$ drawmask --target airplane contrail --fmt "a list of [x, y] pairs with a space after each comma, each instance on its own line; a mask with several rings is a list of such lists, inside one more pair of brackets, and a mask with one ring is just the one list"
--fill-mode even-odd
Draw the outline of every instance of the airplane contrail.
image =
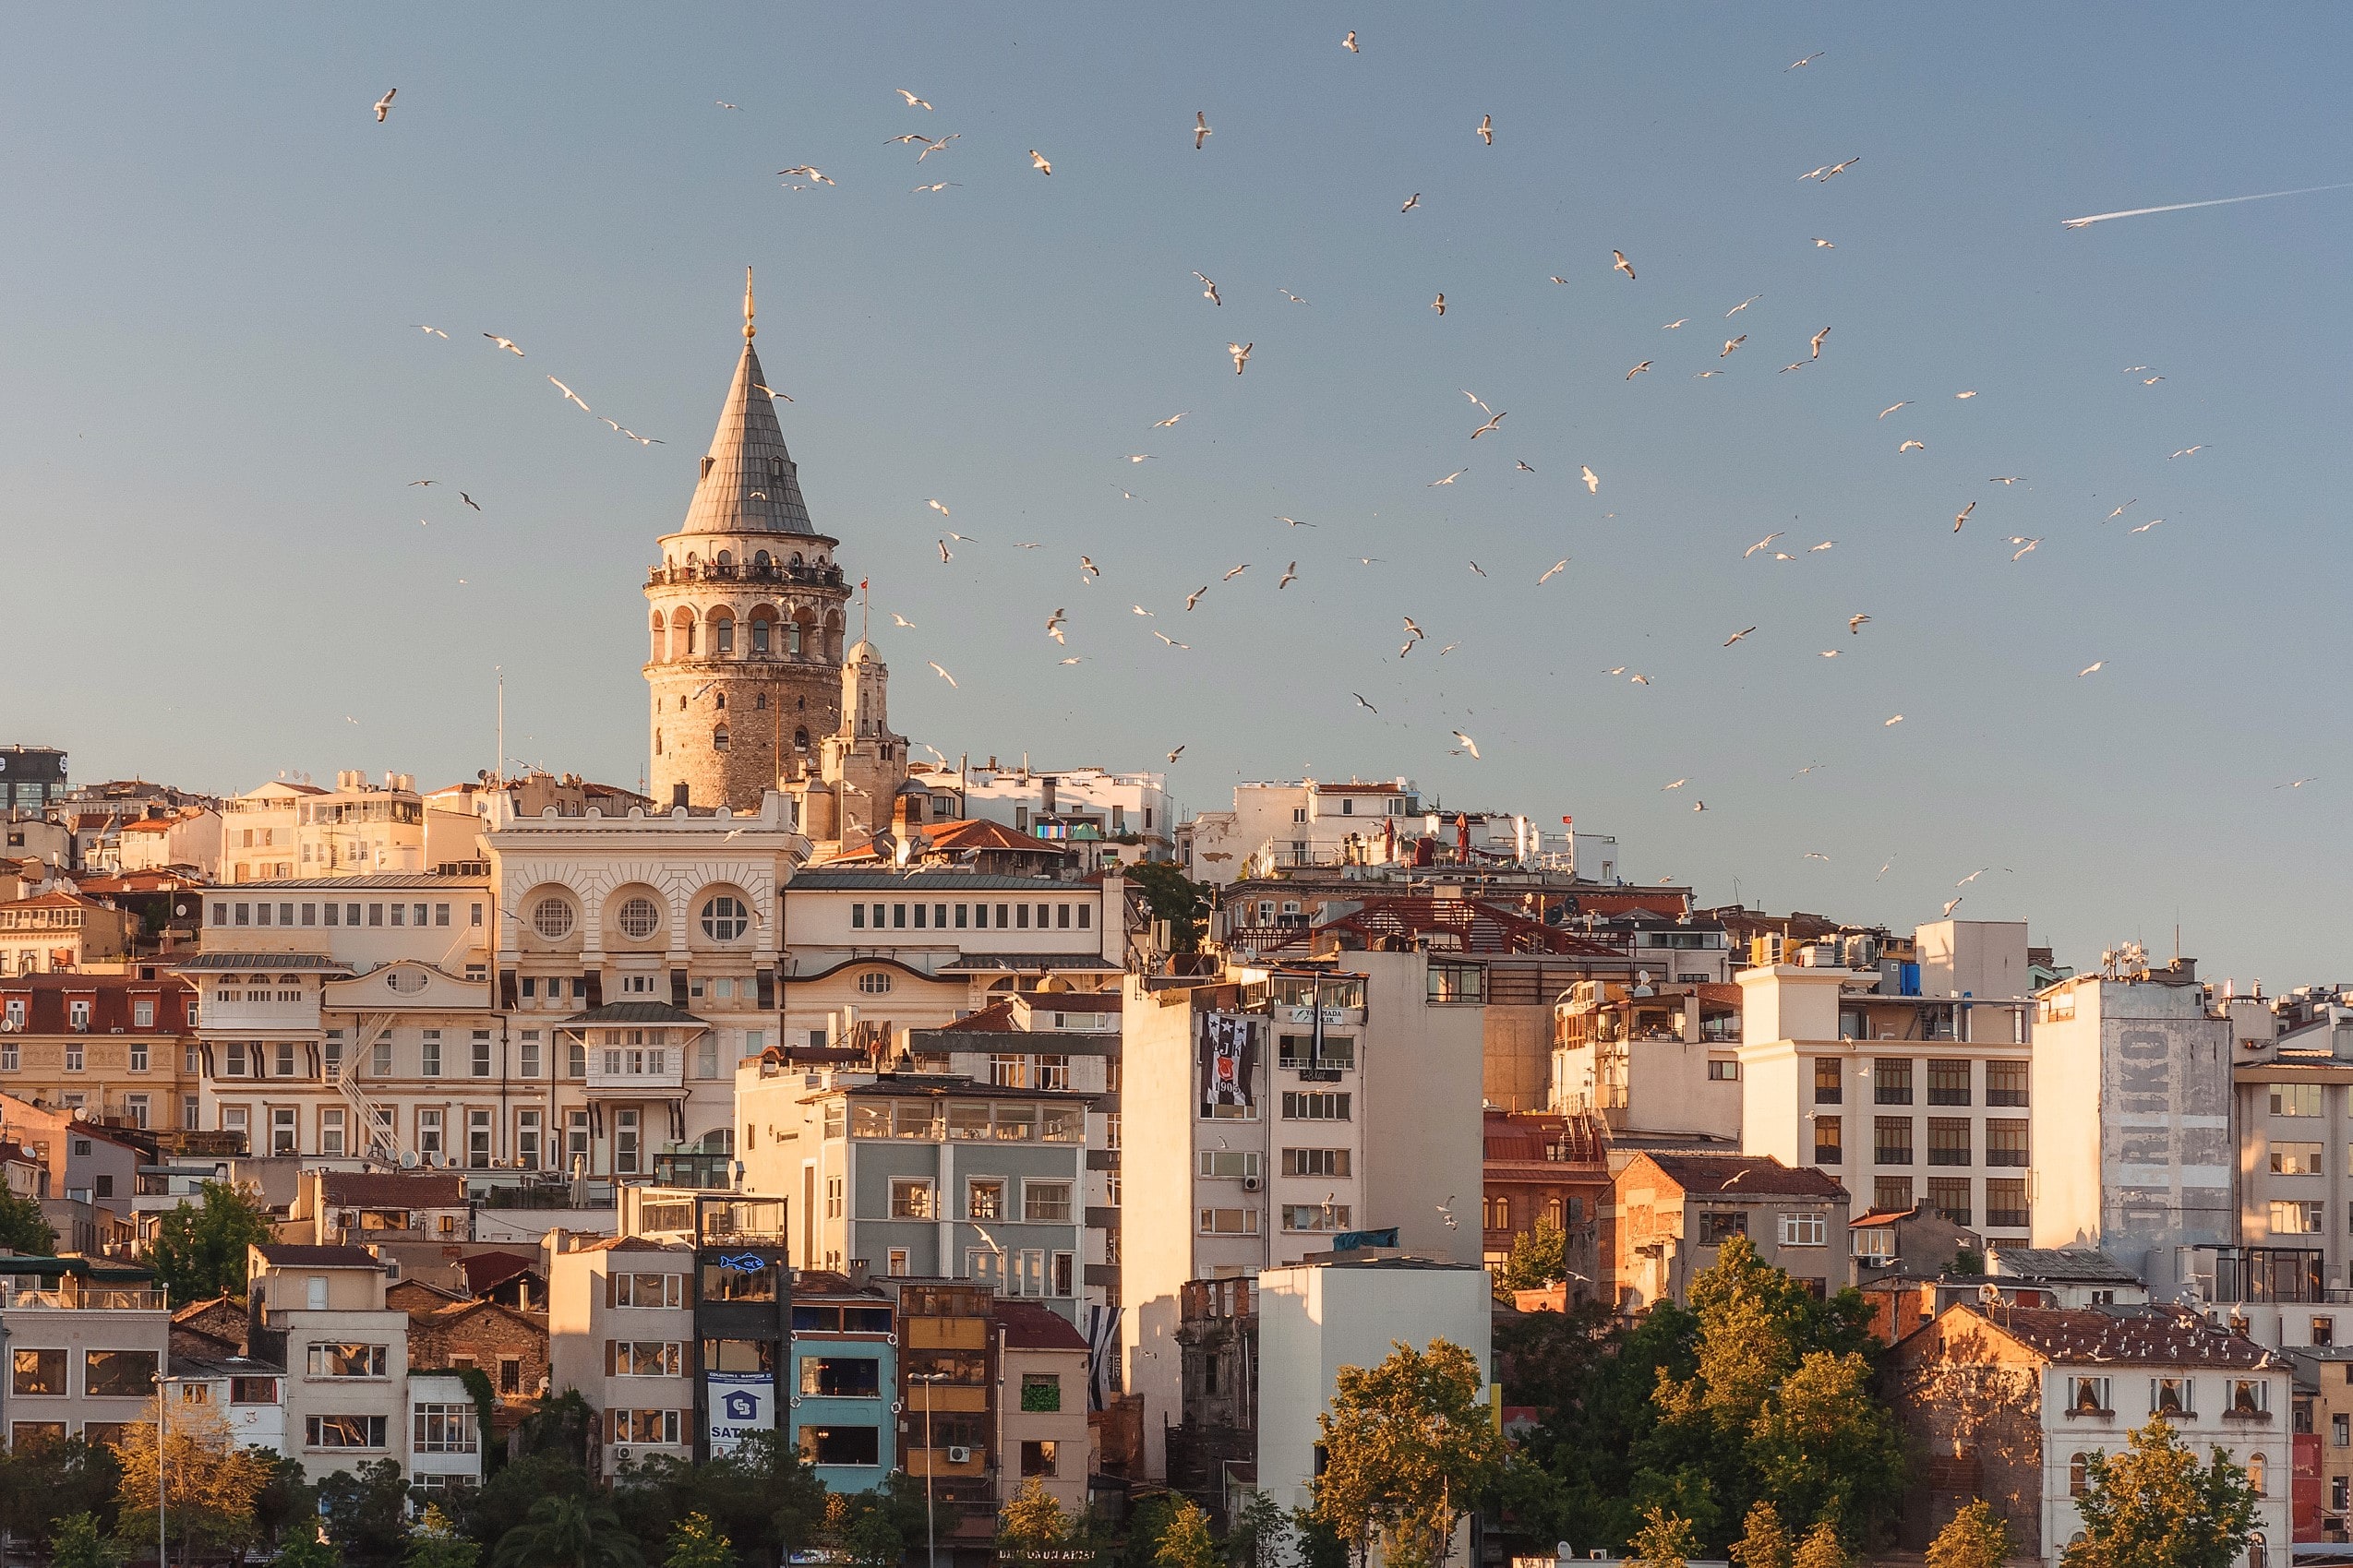
[[2276, 192], [2117, 211], [2063, 220], [2062, 228], [2081, 229], [2102, 221], [2274, 198], [2287, 196], [2353, 188], [2353, 182]]

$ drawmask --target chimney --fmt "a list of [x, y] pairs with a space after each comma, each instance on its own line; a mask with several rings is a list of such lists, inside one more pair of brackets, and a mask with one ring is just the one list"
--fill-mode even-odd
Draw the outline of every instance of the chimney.
[[846, 1265], [846, 1276], [852, 1289], [862, 1289], [869, 1280], [870, 1262], [864, 1259], [851, 1259]]

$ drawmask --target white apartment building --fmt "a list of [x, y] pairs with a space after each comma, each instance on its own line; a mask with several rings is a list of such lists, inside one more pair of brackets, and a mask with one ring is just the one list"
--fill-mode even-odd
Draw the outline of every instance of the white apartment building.
[[634, 1236], [585, 1243], [560, 1235], [554, 1239], [549, 1278], [550, 1382], [556, 1393], [577, 1389], [597, 1414], [602, 1476], [609, 1479], [622, 1458], [630, 1454], [691, 1458], [694, 1442], [694, 1250], [690, 1245]]
[[[1327, 1412], [1341, 1367], [1371, 1368], [1387, 1359], [1399, 1342], [1424, 1352], [1440, 1340], [1467, 1349], [1483, 1376], [1491, 1363], [1492, 1282], [1484, 1268], [1473, 1263], [1451, 1264], [1419, 1258], [1371, 1254], [1268, 1270], [1257, 1279], [1258, 1353], [1256, 1485], [1285, 1510], [1313, 1506], [1312, 1484], [1320, 1468], [1318, 1416]], [[1458, 1530], [1450, 1558], [1470, 1561], [1467, 1519]]]
[[1351, 864], [1393, 864], [1409, 857], [1411, 838], [1426, 831], [1417, 787], [1403, 776], [1388, 781], [1323, 781], [1252, 782], [1235, 785], [1231, 811], [1199, 813], [1177, 832], [1178, 859], [1194, 880], [1221, 885], [1272, 869]]
[[2033, 1245], [2095, 1248], [2136, 1273], [2164, 1300], [2201, 1270], [2196, 1252], [2235, 1244], [2232, 1024], [2212, 1010], [2188, 960], [2158, 969], [2127, 954], [2111, 954], [2101, 971], [2066, 978], [2037, 993], [2031, 1092], [2038, 1119], [2048, 1122], [2036, 1140]]
[[270, 1245], [248, 1248], [247, 1295], [256, 1314], [250, 1347], [258, 1359], [280, 1361], [286, 1369], [284, 1422], [288, 1456], [297, 1460], [308, 1483], [385, 1458], [405, 1461], [411, 1446], [407, 1312], [384, 1305], [384, 1264], [364, 1249], [340, 1246]]
[[1144, 1396], [1146, 1474], [1164, 1474], [1163, 1423], [1180, 1416], [1176, 1334], [1184, 1285], [1190, 1280], [1259, 1274], [1329, 1250], [1343, 1232], [1397, 1230], [1397, 1245], [1428, 1257], [1477, 1257], [1482, 1236], [1473, 1220], [1483, 1191], [1482, 1003], [1459, 998], [1450, 970], [1420, 952], [1346, 952], [1331, 970], [1239, 966], [1195, 986], [1129, 982], [1123, 1026], [1122, 1230], [1150, 1242], [1122, 1249], [1122, 1358], [1129, 1391]]
[[1179, 808], [1168, 792], [1164, 773], [1111, 771], [1094, 766], [1067, 770], [1031, 769], [1026, 760], [1017, 768], [1000, 768], [992, 756], [986, 765], [960, 771], [964, 817], [992, 820], [1025, 834], [1063, 844], [1086, 855], [1081, 868], [1172, 858]]
[[[2095, 1245], [2044, 1240], [2034, 1218], [2034, 1106], [2049, 1103], [2035, 1082], [2033, 1003], [2017, 994], [1887, 995], [1881, 973], [1783, 964], [1754, 966], [1735, 976], [1742, 992], [1741, 1131], [1745, 1151], [1822, 1169], [1845, 1184], [1860, 1212], [1903, 1211], [1920, 1203], [1999, 1245]], [[1934, 968], [1924, 961], [1921, 990], [1992, 974], [1999, 986], [2013, 972], [2023, 980], [2026, 928], [2023, 923], [1947, 922], [1921, 928], [1920, 946], [1945, 955]]]
[[339, 772], [332, 790], [301, 781], [276, 781], [222, 801], [216, 882], [235, 883], [372, 873], [390, 874], [425, 872], [425, 806], [412, 775], [387, 773], [381, 784], [371, 784], [363, 771]]

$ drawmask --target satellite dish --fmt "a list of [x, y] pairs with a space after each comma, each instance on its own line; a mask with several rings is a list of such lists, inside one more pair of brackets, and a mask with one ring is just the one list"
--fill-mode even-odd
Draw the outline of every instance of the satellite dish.
[[1988, 1307], [1999, 1305], [2001, 1299], [2001, 1295], [1999, 1286], [1988, 1282], [1980, 1285], [1977, 1294], [1980, 1303]]
[[400, 1165], [404, 1169], [414, 1168], [418, 1162], [416, 1154], [413, 1151], [403, 1150], [400, 1156]]

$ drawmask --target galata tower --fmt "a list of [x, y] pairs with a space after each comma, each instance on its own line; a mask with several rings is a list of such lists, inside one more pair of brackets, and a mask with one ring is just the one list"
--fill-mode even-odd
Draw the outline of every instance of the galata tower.
[[816, 767], [819, 747], [840, 723], [845, 606], [849, 595], [834, 555], [837, 542], [813, 528], [757, 353], [750, 274], [747, 269], [741, 354], [682, 527], [659, 541], [662, 558], [650, 570], [644, 592], [650, 606], [651, 789], [657, 805], [757, 809], [763, 792]]

